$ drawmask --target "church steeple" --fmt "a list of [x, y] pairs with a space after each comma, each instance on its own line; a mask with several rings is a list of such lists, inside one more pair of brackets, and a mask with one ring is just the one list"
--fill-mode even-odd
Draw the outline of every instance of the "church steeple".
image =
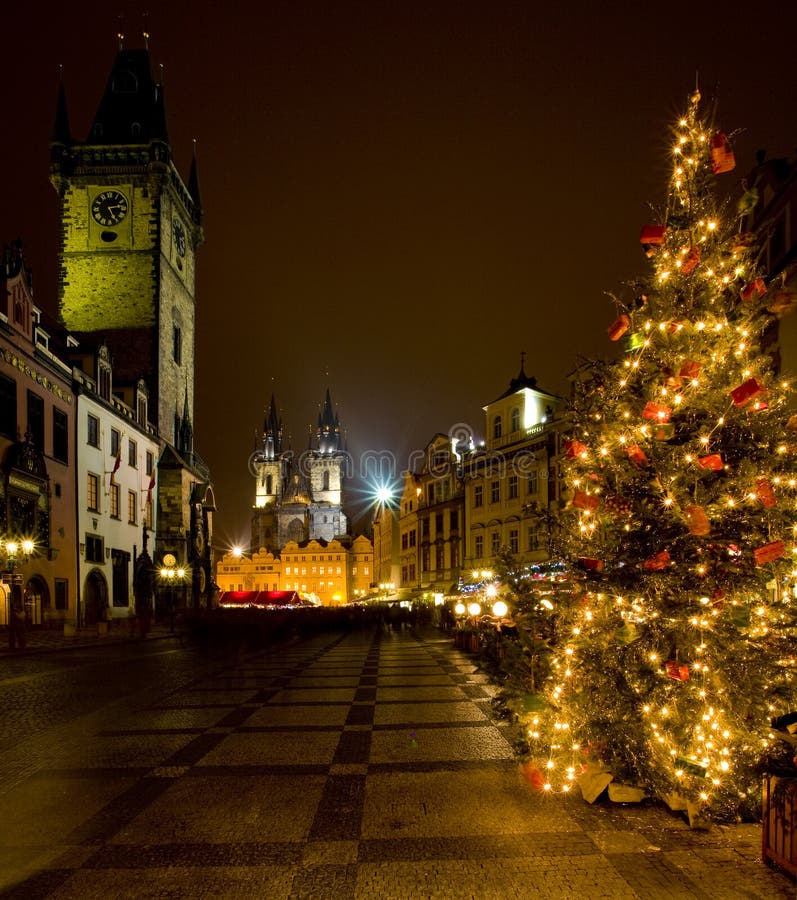
[[282, 422], [278, 415], [274, 394], [272, 392], [269, 410], [265, 418], [263, 429], [263, 454], [266, 459], [273, 460], [282, 454]]
[[178, 438], [178, 450], [184, 458], [193, 453], [193, 430], [189, 410], [188, 389], [186, 385], [183, 412], [180, 422]]
[[202, 206], [197, 169], [196, 140], [193, 141], [193, 152], [187, 188], [190, 196], [193, 201], [195, 209], [195, 217], [198, 225], [201, 223], [202, 213]]
[[319, 415], [316, 433], [317, 443], [317, 451], [323, 454], [340, 451], [342, 447], [339, 418], [337, 414], [333, 412], [333, 408], [329, 389], [327, 388], [326, 394], [322, 409]]

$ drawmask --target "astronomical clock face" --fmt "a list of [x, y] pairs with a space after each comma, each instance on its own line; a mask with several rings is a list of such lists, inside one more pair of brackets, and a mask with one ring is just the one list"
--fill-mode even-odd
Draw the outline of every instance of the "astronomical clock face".
[[175, 218], [173, 221], [173, 235], [175, 248], [177, 253], [181, 258], [185, 256], [186, 250], [186, 235], [184, 227], [182, 223], [179, 219]]
[[122, 193], [116, 190], [106, 190], [95, 196], [92, 202], [91, 213], [96, 222], [105, 227], [118, 225], [126, 216], [128, 212], [128, 200]]

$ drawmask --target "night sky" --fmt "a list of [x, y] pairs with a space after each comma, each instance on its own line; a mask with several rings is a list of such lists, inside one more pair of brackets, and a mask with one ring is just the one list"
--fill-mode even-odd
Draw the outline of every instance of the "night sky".
[[355, 458], [366, 449], [394, 451], [400, 473], [412, 451], [461, 422], [482, 433], [482, 406], [503, 392], [526, 351], [526, 370], [546, 390], [563, 394], [577, 355], [600, 356], [613, 352], [605, 332], [615, 313], [607, 294], [645, 269], [638, 231], [665, 199], [670, 127], [694, 88], [697, 70], [705, 103], [717, 96], [719, 125], [734, 137], [738, 166], [722, 183], [736, 189], [762, 147], [772, 156], [791, 156], [797, 143], [796, 5], [782, 1], [751, 4], [417, 2], [169, 2], [142, 19], [139, 4], [89, 1], [43, 13], [43, 3], [12, 4], [3, 17], [4, 138], [0, 240], [23, 239], [39, 306], [55, 312], [57, 198], [49, 183], [49, 142], [62, 63], [73, 135], [85, 139], [116, 53], [119, 12], [123, 12], [127, 48], [142, 46], [141, 31], [149, 30], [152, 64], [164, 66], [165, 99], [173, 153], [185, 180], [196, 137], [206, 241], [198, 256], [196, 448], [211, 466], [217, 492], [216, 543], [246, 539], [254, 488], [246, 465], [272, 389], [276, 393], [294, 450], [303, 450], [328, 385]]

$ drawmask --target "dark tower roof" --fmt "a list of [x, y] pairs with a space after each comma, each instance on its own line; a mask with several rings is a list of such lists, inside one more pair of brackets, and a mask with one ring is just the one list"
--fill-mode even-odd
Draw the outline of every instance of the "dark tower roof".
[[56, 144], [67, 146], [71, 143], [71, 132], [69, 124], [68, 114], [65, 90], [65, 86], [62, 78], [59, 83], [59, 87], [56, 105], [56, 110], [52, 134], [52, 144]]
[[168, 144], [162, 85], [156, 84], [152, 76], [149, 53], [148, 49], [119, 49], [87, 141], [90, 144], [147, 144], [157, 141]]
[[187, 188], [194, 203], [197, 221], [201, 223], [202, 211], [202, 207], [197, 170], [196, 145], [196, 141], [194, 141], [194, 146]]

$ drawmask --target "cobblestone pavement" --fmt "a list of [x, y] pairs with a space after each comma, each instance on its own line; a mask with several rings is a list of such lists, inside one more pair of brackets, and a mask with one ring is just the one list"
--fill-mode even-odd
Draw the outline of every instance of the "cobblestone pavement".
[[208, 665], [189, 679], [164, 679], [160, 690], [106, 704], [35, 736], [10, 753], [39, 753], [29, 772], [0, 784], [0, 897], [109, 898], [355, 898], [794, 898], [794, 882], [760, 862], [760, 827], [745, 825], [693, 832], [682, 819], [654, 805], [587, 805], [577, 797], [559, 798], [534, 792], [521, 777], [502, 723], [491, 718], [492, 687], [470, 659], [437, 632], [376, 634], [367, 631], [318, 636]]

